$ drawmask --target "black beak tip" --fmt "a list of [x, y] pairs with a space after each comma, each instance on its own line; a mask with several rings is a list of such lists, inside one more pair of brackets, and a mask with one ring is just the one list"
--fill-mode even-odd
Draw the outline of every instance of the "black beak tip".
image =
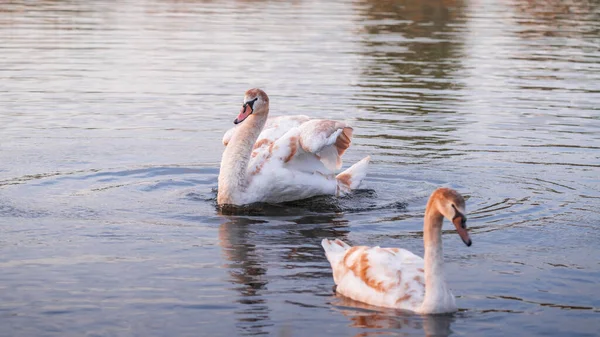
[[237, 125], [238, 124], [240, 123], [237, 118], [232, 122]]
[[465, 243], [467, 247], [470, 247], [472, 244], [472, 242], [470, 238], [466, 241], [463, 242]]

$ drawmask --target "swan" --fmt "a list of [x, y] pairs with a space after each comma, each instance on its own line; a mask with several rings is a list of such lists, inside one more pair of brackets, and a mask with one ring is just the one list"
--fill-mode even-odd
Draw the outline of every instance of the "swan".
[[242, 108], [234, 122], [236, 126], [226, 132], [223, 138], [225, 149], [222, 156], [218, 181], [217, 204], [222, 205], [243, 205], [259, 202], [276, 203], [302, 199], [318, 195], [343, 195], [358, 187], [365, 175], [370, 159], [369, 155], [338, 175], [333, 173], [342, 166], [341, 157], [351, 144], [353, 129], [343, 122], [321, 119], [311, 119], [307, 116], [301, 115], [268, 118], [269, 108], [269, 98], [263, 90], [254, 88], [245, 92]]
[[360, 246], [352, 247], [340, 240], [322, 240], [322, 244], [333, 271], [336, 292], [351, 299], [376, 306], [408, 310], [422, 314], [431, 314], [455, 312], [457, 309], [454, 296], [448, 288], [444, 279], [441, 229], [444, 217], [451, 220], [463, 242], [470, 247], [472, 242], [466, 229], [465, 200], [456, 190], [441, 187], [435, 190], [430, 196], [425, 211], [423, 236], [424, 244], [424, 259], [404, 249]]

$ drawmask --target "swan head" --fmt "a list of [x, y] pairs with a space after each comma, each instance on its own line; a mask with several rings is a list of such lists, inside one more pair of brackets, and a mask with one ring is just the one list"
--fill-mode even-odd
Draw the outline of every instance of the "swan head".
[[262, 116], [266, 116], [268, 113], [269, 98], [263, 90], [257, 88], [253, 88], [246, 91], [244, 98], [243, 104], [239, 114], [235, 120], [234, 119], [234, 124], [238, 124], [242, 122], [251, 115]]
[[429, 200], [435, 201], [438, 210], [443, 216], [452, 221], [461, 239], [467, 246], [471, 246], [472, 242], [468, 233], [466, 224], [467, 218], [465, 215], [465, 201], [462, 195], [452, 189], [443, 187], [435, 190]]

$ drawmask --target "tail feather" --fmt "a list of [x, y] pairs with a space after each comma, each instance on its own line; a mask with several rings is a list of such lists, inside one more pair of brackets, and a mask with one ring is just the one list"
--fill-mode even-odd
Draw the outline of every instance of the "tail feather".
[[371, 157], [367, 156], [347, 169], [336, 176], [339, 194], [344, 194], [348, 193], [352, 190], [357, 188], [366, 175], [367, 170]]
[[342, 241], [338, 239], [332, 240], [327, 239], [323, 239], [321, 244], [324, 249], [327, 258], [332, 266], [332, 267], [336, 266], [343, 257], [347, 250], [351, 248], [351, 246]]

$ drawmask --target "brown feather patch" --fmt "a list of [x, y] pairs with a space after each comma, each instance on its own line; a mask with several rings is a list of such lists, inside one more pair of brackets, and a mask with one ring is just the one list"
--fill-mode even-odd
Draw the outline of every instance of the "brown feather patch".
[[336, 140], [335, 145], [339, 156], [342, 156], [346, 150], [350, 147], [353, 131], [354, 130], [350, 127], [344, 127], [342, 131]]
[[301, 136], [298, 141], [298, 142], [300, 146], [304, 151], [309, 152], [309, 151], [305, 146], [303, 143], [302, 138]]
[[456, 191], [450, 188], [445, 187], [441, 187], [432, 192], [432, 193], [427, 204], [426, 209], [435, 209], [434, 204], [441, 205], [445, 201], [454, 203], [457, 206], [464, 209], [465, 203], [464, 198]]
[[297, 137], [293, 136], [295, 137], [290, 137], [290, 152], [289, 154], [284, 160], [285, 163], [289, 162], [293, 157], [296, 154], [298, 145], [298, 137]]
[[272, 142], [268, 139], [261, 139], [260, 141], [256, 142], [253, 148], [253, 149], [257, 149], [265, 145], [267, 145], [271, 143]]
[[269, 146], [269, 152], [267, 156], [263, 159], [261, 163], [256, 166], [255, 170], [251, 172], [251, 175], [255, 175], [259, 174], [263, 167], [268, 161], [271, 157], [273, 152], [274, 144], [272, 141]]
[[420, 284], [420, 285], [424, 287], [425, 285], [423, 278], [420, 276], [418, 275], [414, 277], [413, 280]]
[[396, 300], [396, 302], [397, 304], [401, 302], [408, 301], [412, 296], [411, 294], [407, 293], [406, 293], [401, 297]]
[[379, 292], [384, 292], [389, 288], [385, 286], [383, 281], [378, 281], [370, 276], [369, 278], [368, 272], [371, 267], [368, 258], [368, 254], [364, 251], [359, 258], [355, 259], [354, 263], [348, 268], [368, 286]]
[[336, 177], [339, 182], [346, 186], [350, 187], [351, 185], [351, 178], [352, 178], [351, 174], [347, 173], [341, 173]]
[[361, 248], [359, 247], [351, 247], [346, 253], [343, 258], [343, 265], [349, 267], [347, 263], [348, 258], [358, 250]]

